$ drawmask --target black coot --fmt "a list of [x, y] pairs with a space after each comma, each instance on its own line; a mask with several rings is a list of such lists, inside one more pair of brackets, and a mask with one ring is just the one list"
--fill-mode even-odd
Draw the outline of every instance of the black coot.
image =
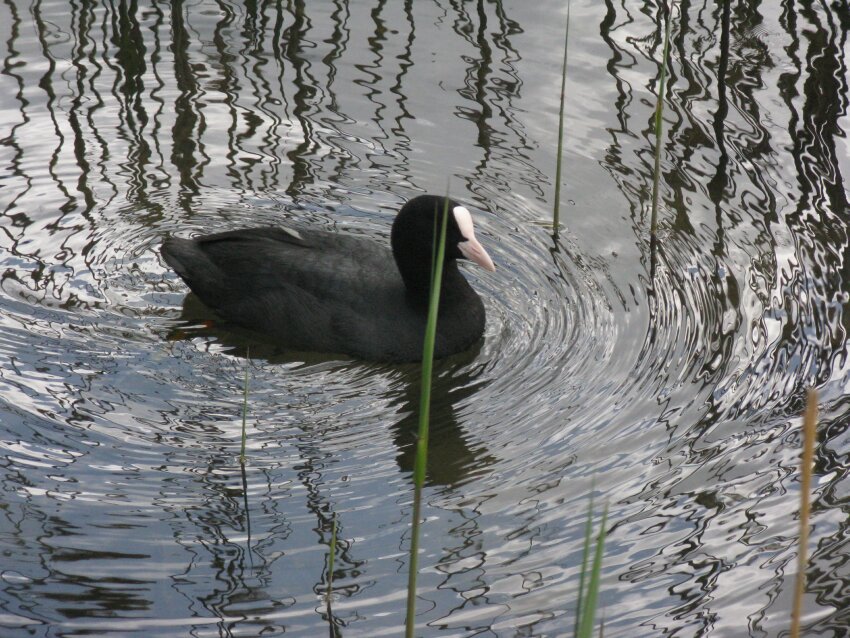
[[[430, 286], [435, 215], [444, 211], [445, 197], [423, 195], [406, 202], [394, 221], [391, 234], [391, 250], [369, 239], [296, 225], [238, 230], [189, 239], [167, 238], [160, 249], [164, 258], [205, 304], [229, 321], [295, 350], [345, 354], [372, 361], [405, 362], [421, 360]], [[435, 351], [438, 358], [466, 350], [481, 338], [486, 320], [482, 301], [460, 272], [455, 259], [466, 258], [491, 271], [496, 270], [491, 259], [474, 235], [472, 219], [468, 209], [449, 199], [446, 250]]]

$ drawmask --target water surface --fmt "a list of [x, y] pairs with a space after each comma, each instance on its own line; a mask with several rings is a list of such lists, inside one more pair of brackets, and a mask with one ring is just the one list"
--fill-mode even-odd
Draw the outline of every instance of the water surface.
[[[818, 387], [821, 407], [805, 618], [806, 635], [843, 635], [850, 622], [848, 538], [848, 229], [847, 8], [825, 3], [681, 3], [674, 20], [664, 122], [658, 242], [649, 237], [655, 110], [663, 23], [654, 4], [571, 3], [561, 234], [537, 222], [551, 216], [565, 7], [553, 2], [279, 3], [270, 2], [114, 3], [8, 0], [0, 4], [0, 158], [0, 358], [0, 625], [4, 636], [150, 636], [399, 635], [403, 624], [419, 373], [415, 366], [387, 366], [282, 351], [206, 323], [156, 251], [163, 238], [297, 219], [386, 242], [396, 208], [419, 192], [450, 192], [475, 210], [478, 233], [497, 263], [497, 273], [464, 269], [487, 306], [488, 326], [480, 347], [438, 364], [422, 542], [418, 634], [430, 636], [561, 636], [572, 629], [588, 495], [610, 508], [601, 601], [606, 636], [775, 636], [788, 628], [797, 558], [800, 416], [807, 387]], [[243, 472], [238, 462], [245, 347], [251, 348], [248, 462]], [[328, 543], [334, 515], [340, 538], [330, 606], [326, 604]]]

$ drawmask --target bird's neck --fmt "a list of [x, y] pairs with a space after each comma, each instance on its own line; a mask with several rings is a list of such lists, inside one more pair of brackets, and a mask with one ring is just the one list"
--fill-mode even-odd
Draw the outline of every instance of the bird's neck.
[[[400, 273], [406, 287], [408, 299], [417, 306], [423, 306], [427, 308], [430, 298], [432, 274], [430, 268], [414, 267], [406, 267], [402, 264], [398, 264]], [[458, 268], [454, 258], [444, 261], [441, 288], [441, 302], [452, 295], [452, 290], [458, 286], [458, 280], [462, 280], [461, 286], [466, 283]]]

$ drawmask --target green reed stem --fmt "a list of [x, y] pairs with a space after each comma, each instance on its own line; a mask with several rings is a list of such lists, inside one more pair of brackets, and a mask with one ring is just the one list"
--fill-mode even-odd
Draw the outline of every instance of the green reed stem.
[[553, 214], [553, 231], [556, 236], [560, 227], [559, 216], [562, 163], [564, 128], [565, 87], [568, 56], [568, 40], [571, 2], [567, 3], [567, 14], [562, 72], [561, 85], [559, 119], [558, 138], [556, 168], [554, 201]]
[[[578, 638], [592, 638], [601, 577], [601, 571], [608, 512], [608, 504], [604, 507], [600, 530], [597, 537], [592, 565], [588, 571], [588, 565], [593, 535], [593, 497], [591, 493], [585, 530], [585, 534], [583, 554], [579, 585], [579, 592], [576, 607], [576, 618], [574, 630], [574, 635]], [[590, 579], [586, 584], [586, 578]]]
[[439, 238], [434, 237], [437, 242], [436, 255], [433, 265], [432, 283], [423, 349], [420, 409], [416, 453], [413, 476], [414, 490], [408, 583], [405, 637], [410, 638], [414, 637], [416, 598], [416, 584], [418, 572], [419, 533], [421, 513], [421, 496], [426, 473], [429, 429], [432, 371], [437, 319], [444, 258], [448, 212], [448, 196], [444, 204]]
[[651, 222], [651, 233], [654, 238], [657, 232], [657, 226], [659, 195], [661, 153], [661, 140], [663, 128], [663, 119], [662, 119], [669, 51], [669, 47], [672, 19], [672, 4], [665, 9], [666, 18], [661, 70], [656, 104], [654, 125], [655, 133], [655, 152], [653, 178]]
[[585, 591], [585, 583], [589, 558], [593, 526], [593, 491], [591, 490], [586, 521], [581, 569], [579, 579], [579, 590], [576, 605], [576, 616], [574, 630], [574, 635], [578, 635]]
[[241, 447], [239, 459], [240, 464], [244, 465], [246, 461], [246, 451], [247, 429], [246, 425], [247, 419], [249, 384], [249, 371], [250, 359], [249, 348], [246, 348], [246, 360], [244, 376], [243, 395], [242, 418]]
[[590, 572], [590, 576], [579, 625], [578, 638], [592, 638], [598, 600], [601, 577], [601, 572], [606, 532], [608, 505], [606, 504], [602, 517], [601, 526], [596, 541], [593, 563]]
[[816, 438], [817, 408], [817, 391], [813, 388], [808, 391], [803, 428], [803, 447], [801, 461], [800, 520], [798, 550], [797, 571], [791, 622], [791, 638], [799, 638], [801, 621], [803, 596], [805, 591], [807, 576], [807, 554], [810, 522], [810, 500], [814, 447]]

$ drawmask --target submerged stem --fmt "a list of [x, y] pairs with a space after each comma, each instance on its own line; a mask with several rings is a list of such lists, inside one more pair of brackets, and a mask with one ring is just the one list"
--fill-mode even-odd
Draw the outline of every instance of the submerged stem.
[[249, 380], [249, 375], [250, 353], [248, 348], [246, 348], [246, 360], [244, 378], [242, 417], [241, 448], [239, 459], [240, 464], [244, 465], [246, 461], [246, 451], [247, 429], [246, 425], [248, 404]]
[[327, 594], [329, 602], [332, 594], [333, 582], [333, 577], [337, 539], [337, 517], [334, 511], [332, 518], [332, 528], [331, 539], [329, 548], [328, 571], [328, 585]]

